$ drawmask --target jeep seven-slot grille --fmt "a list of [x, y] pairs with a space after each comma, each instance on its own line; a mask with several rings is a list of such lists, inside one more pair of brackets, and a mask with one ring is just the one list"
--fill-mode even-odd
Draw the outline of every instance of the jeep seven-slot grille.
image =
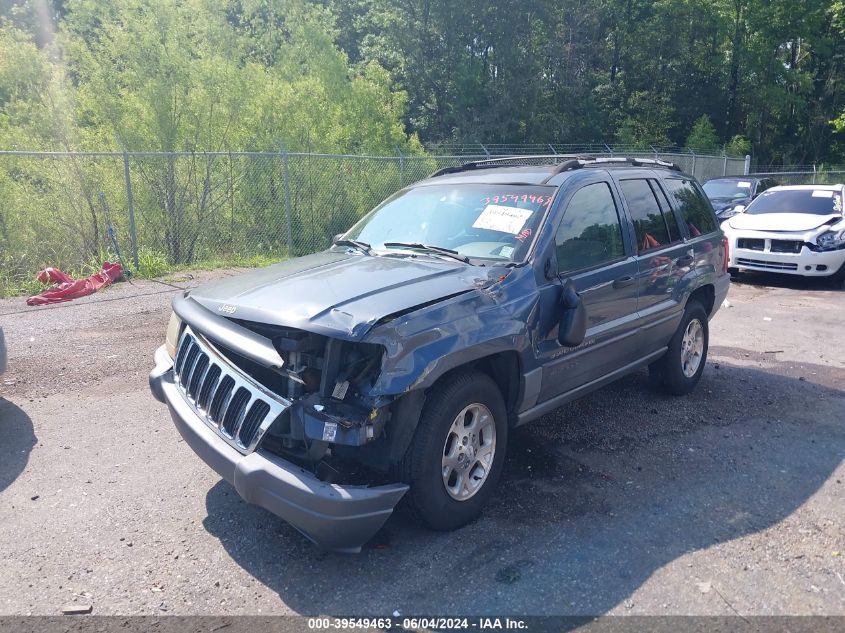
[[268, 427], [290, 405], [286, 400], [271, 393], [253, 381], [230, 363], [206, 341], [186, 327], [180, 339], [174, 364], [174, 375], [176, 384], [194, 410], [219, 436], [242, 453], [253, 451]]

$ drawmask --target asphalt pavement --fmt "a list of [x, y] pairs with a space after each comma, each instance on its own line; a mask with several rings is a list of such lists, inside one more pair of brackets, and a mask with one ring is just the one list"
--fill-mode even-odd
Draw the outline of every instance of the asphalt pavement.
[[845, 615], [845, 291], [822, 282], [755, 276], [733, 285], [727, 302], [711, 323], [711, 354], [702, 380], [695, 393], [678, 399], [653, 391], [643, 370], [560, 410], [513, 434], [506, 469], [497, 494], [481, 519], [452, 534], [433, 533], [396, 514], [359, 556], [321, 552], [274, 515], [242, 502], [233, 489], [200, 461], [181, 440], [166, 411], [147, 391], [153, 350], [162, 343], [172, 295], [209, 278], [238, 272], [226, 270], [118, 285], [94, 296], [57, 307], [27, 308], [22, 299], [0, 299], [0, 319], [9, 347], [9, 370], [0, 379], [0, 615], [59, 614], [66, 604], [92, 605], [94, 614], [442, 614], [536, 614]]

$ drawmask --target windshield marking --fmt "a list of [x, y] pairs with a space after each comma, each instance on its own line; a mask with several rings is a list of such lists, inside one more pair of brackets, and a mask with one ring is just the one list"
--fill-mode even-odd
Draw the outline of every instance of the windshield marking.
[[552, 199], [552, 195], [547, 196], [532, 194], [501, 194], [503, 195], [485, 196], [480, 200], [485, 205], [503, 203], [510, 201], [516, 203], [520, 202], [525, 203], [529, 201], [534, 204], [541, 205], [548, 205]]

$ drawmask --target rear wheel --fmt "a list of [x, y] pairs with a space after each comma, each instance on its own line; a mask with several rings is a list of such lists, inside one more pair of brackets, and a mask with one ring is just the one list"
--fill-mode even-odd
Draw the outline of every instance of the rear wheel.
[[693, 300], [687, 306], [680, 324], [668, 347], [667, 353], [648, 367], [653, 382], [671, 394], [682, 395], [689, 393], [697, 384], [704, 370], [709, 346], [709, 331], [707, 313], [700, 302]]
[[466, 372], [446, 379], [428, 394], [414, 438], [400, 467], [403, 480], [411, 486], [406, 498], [409, 511], [432, 528], [445, 531], [459, 528], [477, 517], [497, 484], [504, 462], [507, 437], [507, 424], [505, 404], [496, 384], [487, 375], [477, 372]]

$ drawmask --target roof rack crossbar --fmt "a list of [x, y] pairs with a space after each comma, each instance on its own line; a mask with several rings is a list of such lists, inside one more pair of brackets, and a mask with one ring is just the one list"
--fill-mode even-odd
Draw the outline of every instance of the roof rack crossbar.
[[682, 171], [677, 164], [659, 159], [640, 157], [633, 157], [615, 156], [613, 157], [596, 157], [589, 161], [593, 164], [621, 163], [630, 164], [634, 166], [643, 166], [654, 165], [667, 168], [676, 171]]
[[434, 172], [431, 177], [439, 176], [482, 168], [494, 168], [505, 162], [514, 162], [514, 166], [534, 166], [536, 163], [528, 163], [523, 161], [532, 160], [550, 159], [554, 168], [549, 177], [544, 180], [542, 184], [546, 184], [555, 176], [565, 171], [587, 166], [622, 164], [629, 164], [633, 166], [657, 166], [676, 171], [681, 171], [680, 167], [674, 163], [654, 158], [615, 156], [609, 157], [581, 155], [551, 154], [543, 154], [541, 155], [516, 155], [486, 159], [464, 163], [458, 166], [444, 167]]
[[546, 184], [553, 178], [563, 172], [573, 169], [577, 169], [582, 167], [582, 161], [578, 159], [570, 159], [559, 164], [553, 169], [548, 177], [543, 180], [540, 184]]
[[[558, 154], [544, 154], [540, 155], [515, 155], [484, 159], [464, 163], [457, 166], [451, 166], [442, 168], [434, 172], [430, 177], [433, 177], [481, 168], [491, 168], [496, 167], [500, 163], [508, 161], [512, 162], [519, 161], [545, 159], [552, 159], [556, 162], [562, 159], [575, 158], [573, 156]], [[528, 166], [532, 163], [519, 162], [516, 166]]]

